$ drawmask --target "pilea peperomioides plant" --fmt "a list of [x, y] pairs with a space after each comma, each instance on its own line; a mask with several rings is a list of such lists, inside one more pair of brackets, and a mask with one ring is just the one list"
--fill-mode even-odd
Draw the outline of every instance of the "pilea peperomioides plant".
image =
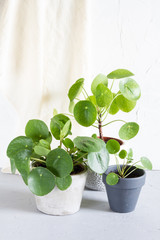
[[[9, 145], [7, 151], [7, 155], [10, 159], [12, 172], [14, 173], [17, 167], [25, 183], [34, 194], [38, 196], [44, 196], [53, 190], [56, 185], [61, 190], [66, 190], [71, 185], [72, 181], [71, 175], [82, 172], [89, 166], [94, 171], [101, 173], [105, 172], [108, 166], [109, 159], [109, 155], [104, 142], [102, 140], [89, 137], [76, 137], [73, 141], [67, 137], [71, 132], [71, 122], [69, 118], [63, 114], [56, 114], [51, 120], [50, 127], [50, 131], [45, 123], [41, 120], [33, 119], [28, 122], [25, 128], [25, 136], [20, 136], [12, 140]], [[51, 151], [52, 134], [60, 143], [59, 146]]]
[[[104, 123], [106, 120], [109, 114], [114, 115], [120, 110], [124, 112], [130, 112], [136, 105], [137, 100], [140, 98], [141, 94], [140, 88], [136, 81], [130, 77], [135, 75], [129, 71], [125, 69], [119, 69], [114, 71], [107, 75], [100, 74], [95, 77], [91, 84], [91, 90], [93, 95], [89, 96], [84, 88], [84, 79], [82, 78], [77, 80], [70, 88], [68, 94], [70, 101], [69, 112], [73, 113], [74, 117], [79, 124], [86, 127], [92, 126], [99, 129], [99, 136], [103, 141], [103, 133], [102, 128], [112, 123], [117, 121], [121, 121], [125, 123], [119, 130], [119, 136], [121, 139], [128, 140], [134, 137], [138, 133], [139, 129], [139, 125], [134, 122], [126, 122], [120, 119], [115, 119], [112, 121]], [[112, 92], [112, 89], [115, 82], [118, 82], [119, 78], [120, 80], [118, 85], [118, 89], [116, 93]], [[81, 101], [78, 97], [81, 92], [83, 93], [85, 99]], [[78, 101], [77, 103], [74, 101]]]
[[[116, 185], [118, 182], [120, 178], [132, 178], [137, 177], [136, 174], [136, 169], [145, 169], [152, 170], [152, 164], [150, 160], [146, 157], [141, 157], [139, 161], [134, 162], [133, 156], [133, 152], [131, 148], [128, 151], [128, 152], [124, 149], [120, 150], [120, 146], [119, 142], [113, 139], [112, 139], [107, 142], [106, 147], [109, 153], [114, 155], [115, 157], [117, 169], [116, 172], [111, 172], [107, 175], [106, 180], [106, 181], [108, 185]], [[123, 164], [121, 166], [119, 160], [119, 159], [123, 160]], [[141, 165], [137, 164], [140, 163], [141, 163]]]

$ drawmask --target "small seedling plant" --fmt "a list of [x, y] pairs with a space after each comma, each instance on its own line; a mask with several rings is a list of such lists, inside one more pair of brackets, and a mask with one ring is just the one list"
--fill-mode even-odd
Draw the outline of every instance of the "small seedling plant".
[[[88, 166], [94, 171], [101, 174], [107, 170], [109, 159], [109, 154], [106, 148], [105, 144], [102, 140], [89, 137], [76, 137], [73, 141], [67, 136], [71, 135], [71, 131], [72, 125], [70, 120], [65, 114], [56, 114], [54, 115], [50, 123], [50, 131], [44, 121], [36, 119], [29, 120], [25, 128], [25, 136], [19, 136], [11, 141], [7, 149], [7, 155], [10, 159], [12, 173], [15, 173], [16, 169], [19, 171], [25, 183], [33, 194], [40, 196], [46, 195], [53, 190], [56, 185], [62, 191], [67, 189], [72, 184], [72, 176], [70, 175], [85, 171]], [[54, 136], [54, 139], [59, 141], [59, 146], [56, 148], [51, 150], [51, 143]]]
[[[114, 122], [120, 121], [124, 123], [119, 132], [119, 136], [121, 139], [128, 140], [134, 137], [138, 133], [139, 129], [139, 125], [134, 122], [127, 122], [123, 120], [119, 119], [114, 119], [107, 123], [107, 118], [109, 114], [113, 115], [117, 114], [119, 110], [129, 113], [136, 105], [137, 100], [141, 97], [141, 91], [139, 85], [135, 80], [131, 78], [134, 74], [128, 70], [124, 69], [118, 69], [113, 71], [107, 75], [100, 74], [95, 77], [91, 84], [91, 90], [92, 94], [90, 97], [84, 87], [84, 79], [82, 78], [77, 80], [69, 89], [68, 96], [70, 100], [69, 111], [71, 112], [78, 123], [83, 126], [86, 127], [92, 126], [99, 129], [99, 136], [103, 141], [103, 133], [102, 128]], [[112, 91], [113, 86], [115, 83], [118, 84], [118, 90], [116, 93]], [[78, 97], [81, 92], [84, 96], [84, 100], [80, 100]]]
[[[141, 157], [139, 161], [134, 162], [132, 149], [129, 149], [128, 152], [124, 149], [120, 150], [120, 146], [119, 142], [113, 139], [112, 139], [107, 142], [106, 147], [109, 153], [114, 155], [115, 157], [117, 167], [117, 171], [116, 173], [114, 172], [109, 173], [106, 178], [106, 181], [108, 185], [116, 185], [118, 182], [120, 178], [134, 177], [134, 174], [132, 173], [135, 173], [136, 169], [145, 169], [152, 170], [152, 164], [150, 160], [146, 157]], [[123, 160], [123, 164], [121, 165], [120, 166], [119, 159]], [[139, 164], [140, 162], [141, 164], [141, 165]]]

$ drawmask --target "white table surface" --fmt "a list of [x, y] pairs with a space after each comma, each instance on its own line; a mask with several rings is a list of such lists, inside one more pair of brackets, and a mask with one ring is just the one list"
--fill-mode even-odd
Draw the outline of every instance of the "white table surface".
[[99, 192], [87, 190], [85, 189], [80, 211], [74, 215], [62, 216], [52, 216], [41, 213], [36, 208], [34, 197], [23, 182], [20, 176], [0, 173], [0, 240], [62, 240], [129, 240], [160, 240], [160, 171], [147, 172], [146, 183], [142, 190], [135, 212], [125, 214], [115, 213], [110, 210], [105, 192]]

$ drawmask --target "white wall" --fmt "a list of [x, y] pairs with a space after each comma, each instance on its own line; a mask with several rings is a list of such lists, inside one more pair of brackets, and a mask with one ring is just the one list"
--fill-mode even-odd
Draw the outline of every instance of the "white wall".
[[[126, 68], [132, 71], [135, 75], [135, 79], [141, 87], [142, 95], [137, 107], [128, 116], [124, 113], [117, 117], [133, 121], [137, 120], [140, 125], [140, 133], [132, 140], [128, 141], [126, 145], [131, 145], [135, 152], [135, 157], [142, 156], [148, 156], [152, 161], [154, 169], [160, 169], [160, 162], [159, 151], [160, 141], [159, 137], [160, 131], [160, 67], [160, 0], [154, 0], [93, 0], [90, 1], [91, 13], [91, 18], [90, 25], [91, 29], [90, 40], [90, 80], [98, 73], [108, 73], [117, 68]], [[117, 132], [118, 122], [109, 127], [105, 127], [105, 135], [116, 136], [115, 127]]]
[[[152, 161], [155, 169], [160, 169], [159, 148], [159, 137], [160, 129], [159, 124], [160, 112], [160, 98], [159, 94], [160, 88], [160, 79], [159, 81], [160, 72], [160, 16], [159, 12], [160, 8], [160, 0], [146, 0], [142, 1], [138, 0], [90, 0], [89, 3], [90, 23], [89, 21], [88, 36], [89, 66], [89, 70], [86, 74], [86, 83], [88, 91], [91, 80], [99, 73], [106, 74], [115, 69], [120, 68], [126, 68], [135, 73], [135, 79], [141, 87], [142, 95], [135, 109], [129, 114], [122, 113], [115, 118], [120, 118], [131, 121], [137, 121], [140, 125], [140, 133], [132, 140], [129, 141], [124, 145], [133, 147], [136, 157], [144, 155], [148, 156]], [[1, 124], [1, 134], [0, 143], [1, 147], [0, 154], [0, 166], [6, 165], [7, 161], [5, 153], [8, 142], [15, 136], [19, 119], [18, 115], [15, 110], [9, 103], [5, 97], [1, 95], [0, 98]], [[116, 123], [111, 126], [104, 129], [104, 135], [117, 137], [117, 130], [122, 124]], [[90, 135], [95, 130], [90, 128], [80, 128], [80, 134]]]

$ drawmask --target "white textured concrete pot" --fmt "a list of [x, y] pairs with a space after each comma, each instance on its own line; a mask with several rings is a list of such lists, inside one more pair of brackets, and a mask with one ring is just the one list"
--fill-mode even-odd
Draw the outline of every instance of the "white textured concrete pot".
[[67, 190], [63, 191], [59, 190], [55, 185], [55, 187], [50, 193], [44, 196], [35, 196], [36, 201], [37, 209], [44, 213], [54, 215], [64, 215], [73, 214], [79, 211], [81, 203], [82, 197], [87, 175], [87, 171], [78, 174], [70, 176], [72, 177], [72, 183], [70, 187]]
[[102, 180], [102, 175], [100, 175], [94, 172], [90, 169], [88, 169], [88, 173], [86, 183], [86, 187], [89, 189], [97, 191], [105, 191], [105, 186]]

